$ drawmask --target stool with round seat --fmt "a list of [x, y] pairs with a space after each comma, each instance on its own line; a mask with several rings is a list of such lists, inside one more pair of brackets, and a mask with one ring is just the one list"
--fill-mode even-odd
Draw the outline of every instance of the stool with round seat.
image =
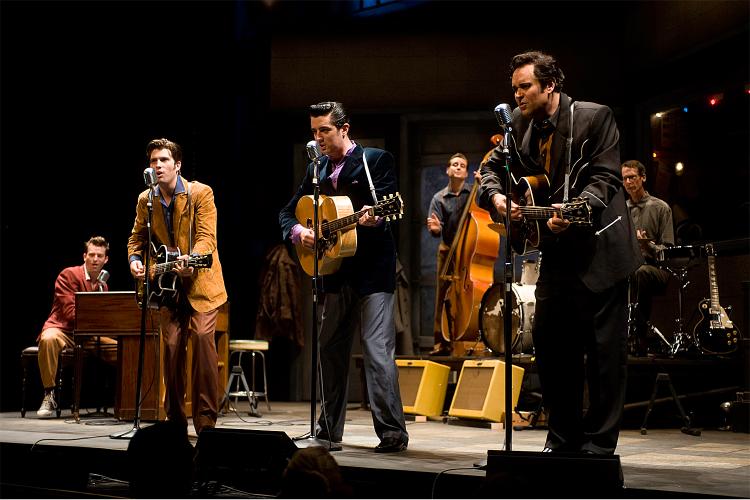
[[[236, 364], [232, 367], [220, 408], [224, 409], [229, 403], [229, 399], [233, 397], [235, 409], [239, 397], [247, 397], [250, 404], [250, 415], [260, 417], [261, 415], [257, 410], [258, 403], [257, 396], [263, 396], [269, 411], [271, 411], [270, 403], [268, 397], [266, 366], [264, 352], [269, 349], [269, 341], [238, 339], [229, 341], [229, 360], [231, 361], [233, 355], [237, 354]], [[260, 355], [262, 363], [263, 379], [263, 391], [256, 391], [255, 380], [255, 373], [256, 355]], [[242, 357], [243, 353], [250, 353], [252, 361], [251, 368], [251, 383], [249, 387], [242, 366]], [[234, 381], [235, 387], [234, 391], [230, 391]]]

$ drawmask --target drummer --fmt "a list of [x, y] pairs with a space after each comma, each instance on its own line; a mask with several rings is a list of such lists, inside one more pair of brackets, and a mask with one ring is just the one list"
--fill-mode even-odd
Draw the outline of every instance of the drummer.
[[657, 267], [658, 257], [665, 248], [674, 245], [674, 233], [671, 207], [662, 200], [651, 195], [645, 190], [646, 170], [643, 164], [636, 160], [628, 160], [621, 165], [624, 186], [629, 196], [626, 202], [632, 218], [645, 263], [638, 268], [631, 280], [630, 303], [637, 303], [636, 326], [639, 336], [640, 352], [634, 354], [646, 355], [646, 345], [647, 323], [650, 319], [653, 295], [665, 291], [670, 274], [666, 271]]

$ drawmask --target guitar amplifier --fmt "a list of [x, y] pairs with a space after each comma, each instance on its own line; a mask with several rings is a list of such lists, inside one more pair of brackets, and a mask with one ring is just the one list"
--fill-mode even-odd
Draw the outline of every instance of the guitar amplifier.
[[450, 367], [427, 360], [413, 360], [397, 359], [396, 363], [399, 371], [399, 384], [404, 413], [428, 416], [438, 416], [442, 414], [445, 400]]
[[[449, 416], [463, 417], [500, 422], [504, 421], [505, 415], [505, 363], [496, 359], [490, 360], [467, 360], [463, 364], [452, 402], [449, 411]], [[513, 408], [517, 405], [524, 373], [524, 368], [512, 365], [512, 402]]]

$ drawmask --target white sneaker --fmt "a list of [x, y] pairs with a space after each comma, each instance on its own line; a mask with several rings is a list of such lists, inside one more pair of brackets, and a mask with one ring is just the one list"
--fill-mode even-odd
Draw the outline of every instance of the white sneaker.
[[50, 392], [46, 393], [40, 407], [37, 411], [37, 415], [41, 417], [47, 417], [52, 416], [53, 412], [56, 412], [57, 405], [54, 399], [54, 393]]

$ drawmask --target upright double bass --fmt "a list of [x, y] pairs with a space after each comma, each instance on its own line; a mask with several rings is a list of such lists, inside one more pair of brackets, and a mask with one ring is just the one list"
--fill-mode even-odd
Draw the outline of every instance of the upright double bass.
[[[441, 318], [441, 332], [445, 341], [474, 340], [478, 338], [479, 330], [478, 322], [482, 296], [493, 283], [494, 265], [499, 253], [500, 235], [489, 227], [492, 222], [489, 212], [479, 207], [475, 201], [479, 183], [475, 181], [469, 197], [461, 216], [457, 232], [454, 238], [442, 269], [439, 274], [438, 279], [448, 283], [442, 303]], [[490, 140], [496, 145], [501, 141], [501, 136], [496, 135]], [[483, 163], [490, 156], [491, 151], [484, 156]]]

